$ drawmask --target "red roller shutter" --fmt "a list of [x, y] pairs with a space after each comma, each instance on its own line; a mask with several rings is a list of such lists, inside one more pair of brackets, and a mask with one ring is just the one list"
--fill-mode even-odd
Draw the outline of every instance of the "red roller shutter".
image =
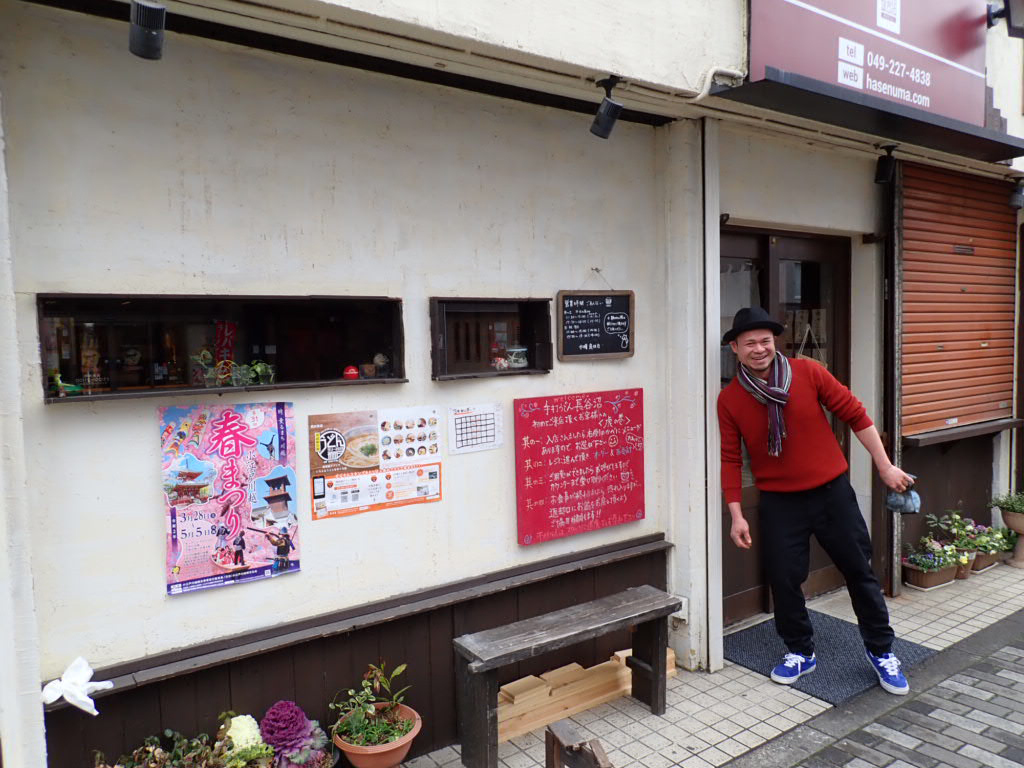
[[1007, 204], [1012, 187], [1009, 183], [903, 163], [900, 219], [901, 321], [902, 334], [900, 420], [903, 436], [1013, 416], [1013, 389], [1016, 265], [1016, 213]]

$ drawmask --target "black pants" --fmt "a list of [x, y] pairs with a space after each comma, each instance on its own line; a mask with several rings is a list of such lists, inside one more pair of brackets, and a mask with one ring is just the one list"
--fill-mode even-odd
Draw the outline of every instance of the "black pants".
[[894, 637], [880, 585], [871, 568], [871, 542], [853, 490], [845, 473], [832, 481], [814, 489], [796, 492], [762, 492], [760, 504], [760, 535], [763, 557], [775, 605], [775, 619], [777, 631], [790, 652], [808, 655], [814, 652], [813, 632], [801, 587], [809, 572], [810, 536], [814, 535], [845, 579], [865, 647], [876, 655], [889, 653]]

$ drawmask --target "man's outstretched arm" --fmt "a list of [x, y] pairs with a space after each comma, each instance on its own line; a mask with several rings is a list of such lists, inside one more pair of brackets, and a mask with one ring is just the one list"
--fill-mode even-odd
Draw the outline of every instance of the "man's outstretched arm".
[[904, 471], [892, 464], [886, 452], [878, 432], [874, 425], [868, 427], [854, 433], [856, 437], [870, 454], [884, 484], [892, 490], [903, 492], [910, 488], [913, 484], [913, 479]]

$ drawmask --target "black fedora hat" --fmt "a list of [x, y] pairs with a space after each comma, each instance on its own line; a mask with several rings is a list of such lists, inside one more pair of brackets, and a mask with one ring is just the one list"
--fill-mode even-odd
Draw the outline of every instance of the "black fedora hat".
[[723, 335], [722, 345], [732, 342], [740, 334], [746, 331], [757, 329], [768, 329], [776, 336], [782, 333], [784, 329], [783, 325], [773, 320], [763, 308], [757, 306], [742, 308], [734, 316], [732, 328]]

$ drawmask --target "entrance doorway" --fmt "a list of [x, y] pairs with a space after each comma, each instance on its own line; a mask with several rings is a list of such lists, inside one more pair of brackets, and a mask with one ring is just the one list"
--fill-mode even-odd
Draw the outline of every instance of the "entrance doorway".
[[[844, 238], [773, 232], [731, 227], [722, 230], [720, 255], [721, 335], [731, 327], [733, 315], [741, 307], [759, 305], [786, 328], [776, 341], [778, 350], [789, 357], [811, 357], [826, 366], [842, 383], [849, 385], [850, 241]], [[746, 464], [743, 471], [742, 505], [755, 544], [751, 550], [740, 550], [729, 538], [730, 520], [727, 510], [723, 515], [723, 621], [726, 626], [772, 609], [770, 593], [765, 580], [759, 542], [758, 493]], [[842, 577], [816, 541], [812, 541], [809, 579], [803, 585], [808, 597], [832, 590], [843, 584]], [[736, 373], [736, 359], [728, 345], [721, 349], [721, 386], [726, 386]], [[833, 428], [844, 451], [849, 452], [849, 431], [845, 424], [833, 418]]]

